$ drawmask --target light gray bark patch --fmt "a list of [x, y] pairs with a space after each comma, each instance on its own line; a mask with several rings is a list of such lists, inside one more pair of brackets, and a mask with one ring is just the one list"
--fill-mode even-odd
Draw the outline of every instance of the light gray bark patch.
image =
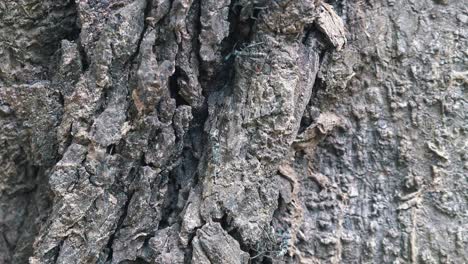
[[103, 147], [106, 147], [112, 144], [116, 144], [122, 137], [122, 127], [124, 122], [126, 118], [125, 113], [125, 109], [113, 107], [107, 107], [96, 119], [91, 129], [90, 134], [91, 138], [98, 144]]
[[318, 16], [315, 21], [315, 24], [320, 31], [325, 34], [326, 37], [339, 52], [347, 42], [345, 34], [345, 30], [344, 25], [342, 20], [336, 13], [331, 5], [324, 3], [323, 2], [319, 8], [319, 12]]
[[239, 243], [224, 230], [219, 223], [207, 223], [202, 228], [197, 230], [194, 241], [196, 248], [192, 259], [193, 263], [206, 263], [219, 264], [223, 263], [230, 264], [241, 264], [248, 263], [249, 255], [240, 249]]

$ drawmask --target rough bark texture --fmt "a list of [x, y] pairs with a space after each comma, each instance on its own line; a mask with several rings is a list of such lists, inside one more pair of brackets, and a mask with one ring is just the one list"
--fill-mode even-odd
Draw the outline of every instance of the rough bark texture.
[[468, 263], [467, 98], [467, 36], [468, 12], [465, 1], [453, 0], [338, 0], [325, 2], [314, 0], [4, 0], [0, 5], [0, 263], [200, 263]]

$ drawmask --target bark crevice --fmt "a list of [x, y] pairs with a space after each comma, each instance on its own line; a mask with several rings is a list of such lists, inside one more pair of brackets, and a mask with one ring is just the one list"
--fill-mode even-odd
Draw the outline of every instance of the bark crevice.
[[413, 1], [361, 1], [162, 0], [79, 1], [25, 0], [0, 5], [0, 106], [0, 262], [41, 264], [78, 263], [196, 263], [354, 263], [361, 262], [410, 263], [465, 262], [463, 235], [465, 186], [464, 119], [466, 73], [463, 68], [465, 32], [456, 29], [468, 23], [461, 3], [449, 0], [440, 5], [431, 0]]

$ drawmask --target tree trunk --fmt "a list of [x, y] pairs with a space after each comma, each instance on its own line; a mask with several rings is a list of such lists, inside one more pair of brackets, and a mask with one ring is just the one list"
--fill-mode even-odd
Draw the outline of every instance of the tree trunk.
[[468, 15], [465, 0], [358, 0], [354, 1], [286, 0], [4, 0], [0, 5], [0, 263], [202, 263], [468, 263], [467, 106], [467, 33]]

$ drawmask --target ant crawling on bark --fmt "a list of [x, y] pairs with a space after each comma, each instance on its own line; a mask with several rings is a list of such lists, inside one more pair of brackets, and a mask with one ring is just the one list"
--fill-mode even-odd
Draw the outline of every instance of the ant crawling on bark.
[[258, 74], [259, 73], [261, 72], [265, 63], [266, 58], [268, 58], [268, 54], [264, 52], [256, 51], [252, 50], [253, 47], [259, 46], [263, 44], [263, 42], [256, 42], [258, 43], [253, 43], [242, 48], [238, 50], [235, 50], [237, 43], [234, 46], [234, 50], [231, 52], [226, 56], [225, 55], [224, 61], [228, 61], [232, 58], [239, 57], [244, 57], [254, 61], [260, 62], [261, 64], [262, 65], [257, 64], [256, 63], [254, 72]]
[[[257, 42], [244, 47], [239, 50], [235, 50], [235, 49], [224, 58], [225, 61], [229, 60], [232, 57], [240, 56], [244, 56], [252, 58], [263, 58], [267, 56], [267, 54], [263, 52], [259, 52], [249, 51], [247, 50], [252, 48], [263, 44], [263, 42]], [[237, 42], [234, 46], [234, 49], [237, 44]]]

